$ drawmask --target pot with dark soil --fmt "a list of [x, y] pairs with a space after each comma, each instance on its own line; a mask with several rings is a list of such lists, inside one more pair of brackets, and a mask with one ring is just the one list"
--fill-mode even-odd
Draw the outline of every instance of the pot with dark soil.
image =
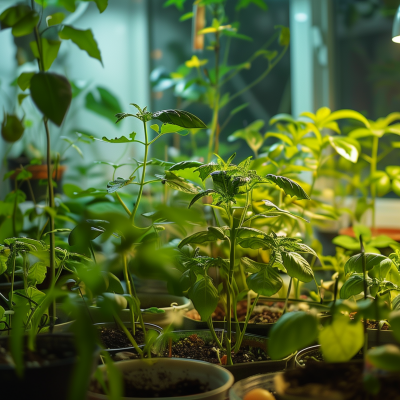
[[[17, 375], [9, 349], [9, 336], [0, 338], [0, 369], [1, 399], [33, 399], [32, 394], [37, 393], [41, 400], [65, 400], [68, 398], [69, 388], [72, 383], [73, 374], [74, 370], [78, 363], [76, 350], [73, 336], [66, 334], [41, 334], [36, 337], [36, 352], [31, 352], [25, 345], [24, 352], [24, 359], [25, 367], [22, 379]], [[98, 356], [98, 348], [93, 348], [93, 367]], [[88, 384], [89, 382], [90, 370], [88, 373]]]
[[[227, 361], [226, 348], [219, 349], [218, 344], [209, 330], [200, 330], [198, 331], [179, 331], [173, 332], [173, 337], [169, 342], [163, 341], [158, 343], [157, 353], [162, 357], [193, 359], [204, 361], [214, 364], [219, 364], [230, 371], [234, 376], [236, 380], [244, 379], [254, 374], [281, 371], [287, 367], [288, 361], [293, 357], [290, 356], [282, 360], [271, 360], [268, 354], [268, 339], [261, 336], [249, 334], [245, 334], [240, 350], [232, 354], [233, 365], [226, 365]], [[227, 331], [219, 330], [215, 330], [216, 336], [222, 345]], [[232, 346], [236, 343], [234, 331]]]
[[335, 363], [317, 362], [312, 360], [307, 362], [304, 368], [298, 368], [286, 371], [282, 374], [278, 374], [275, 378], [275, 388], [281, 400], [358, 400], [379, 400], [383, 399], [400, 400], [399, 383], [400, 376], [397, 374], [373, 374], [379, 381], [380, 386], [378, 394], [368, 393], [365, 388], [363, 371], [364, 367], [362, 359], [343, 363]]
[[[133, 351], [133, 345], [123, 330], [114, 323], [101, 323], [99, 324], [95, 324], [99, 331], [100, 340], [106, 350], [112, 354], [123, 351]], [[139, 322], [135, 322], [135, 330], [133, 331], [131, 323], [126, 323], [124, 324], [133, 337], [140, 348], [144, 347], [145, 343], [145, 335]], [[144, 323], [145, 327], [147, 331], [155, 331], [159, 337], [162, 332], [162, 328], [152, 324]]]
[[[159, 358], [151, 360], [134, 360], [118, 362], [114, 365], [123, 373], [124, 385], [123, 399], [139, 400], [143, 399], [156, 398], [160, 400], [167, 399], [204, 400], [225, 400], [229, 389], [234, 381], [232, 374], [220, 366], [200, 361], [176, 359], [163, 359]], [[90, 385], [88, 400], [104, 400], [108, 399], [99, 383], [93, 379]], [[98, 367], [104, 376], [104, 380], [107, 381], [107, 369], [106, 365]]]

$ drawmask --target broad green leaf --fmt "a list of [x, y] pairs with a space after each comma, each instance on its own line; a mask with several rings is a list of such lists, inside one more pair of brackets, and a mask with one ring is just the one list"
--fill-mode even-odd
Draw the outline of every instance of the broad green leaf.
[[166, 124], [171, 124], [179, 126], [185, 128], [207, 128], [203, 121], [194, 115], [186, 111], [182, 110], [175, 110], [169, 109], [171, 110], [164, 110], [156, 112], [152, 114], [152, 118], [159, 120]]
[[395, 241], [388, 236], [384, 235], [380, 235], [378, 236], [373, 238], [368, 244], [368, 245], [379, 248], [389, 247], [391, 245], [395, 245], [396, 243], [396, 241]]
[[353, 250], [355, 251], [360, 250], [360, 245], [358, 241], [354, 238], [349, 236], [343, 235], [339, 235], [332, 240], [332, 243], [336, 245], [344, 248], [349, 250]]
[[385, 169], [387, 173], [391, 179], [400, 179], [400, 166], [387, 166]]
[[32, 33], [36, 25], [38, 24], [40, 16], [39, 15], [36, 11], [31, 11], [28, 13], [22, 18], [12, 26], [12, 32], [13, 36], [18, 37], [24, 36], [29, 34]]
[[[359, 274], [352, 274], [345, 282], [341, 288], [340, 293], [340, 298], [344, 299], [348, 299], [352, 296], [359, 294], [364, 291], [364, 280], [363, 275]], [[367, 277], [366, 280], [366, 287], [370, 287], [373, 283], [373, 282], [371, 278]]]
[[24, 99], [30, 96], [28, 95], [30, 94], [18, 94], [18, 104], [21, 105]]
[[197, 168], [194, 172], [199, 172], [200, 178], [201, 178], [203, 182], [211, 173], [220, 169], [220, 167], [218, 164], [211, 162], [213, 163], [205, 164]]
[[46, 265], [42, 262], [38, 262], [34, 264], [29, 268], [28, 277], [28, 282], [34, 285], [43, 283], [44, 280], [46, 276], [47, 270], [47, 269]]
[[270, 182], [275, 184], [281, 188], [282, 189], [283, 189], [286, 194], [291, 196], [295, 196], [300, 200], [305, 200], [303, 199], [309, 200], [310, 198], [309, 197], [301, 187], [300, 185], [288, 178], [282, 176], [278, 176], [270, 174], [269, 174], [265, 176]]
[[206, 242], [212, 241], [216, 241], [217, 239], [217, 235], [215, 231], [211, 231], [210, 230], [206, 231], [203, 231], [197, 232], [189, 236], [184, 239], [179, 243], [178, 248], [182, 248], [184, 246], [188, 244], [202, 244]]
[[281, 254], [284, 267], [285, 267], [289, 276], [296, 278], [303, 282], [309, 282], [313, 280], [314, 274], [312, 269], [308, 262], [304, 259], [301, 255], [294, 252], [282, 252]]
[[329, 116], [324, 122], [325, 124], [329, 122], [335, 121], [339, 119], [355, 119], [361, 122], [368, 128], [370, 127], [370, 124], [368, 120], [361, 114], [360, 113], [353, 110], [349, 110], [343, 109], [345, 110], [339, 110], [332, 113]]
[[228, 141], [232, 142], [238, 139], [246, 140], [248, 145], [256, 154], [263, 144], [264, 140], [262, 136], [258, 131], [264, 126], [264, 121], [260, 120], [257, 120], [245, 128], [240, 130], [236, 131], [228, 137]]
[[280, 121], [289, 122], [294, 124], [296, 122], [292, 115], [283, 113], [276, 115], [270, 119], [269, 123], [271, 126]]
[[358, 144], [354, 139], [346, 137], [333, 136], [329, 136], [329, 141], [332, 146], [336, 151], [337, 153], [347, 160], [353, 162], [351, 163], [356, 163], [358, 159], [360, 148]]
[[80, 30], [67, 25], [64, 25], [62, 30], [59, 33], [59, 37], [64, 40], [70, 40], [74, 43], [81, 49], [87, 52], [90, 57], [97, 59], [102, 63], [101, 55], [96, 42], [93, 35], [92, 31], [90, 29], [86, 30]]
[[180, 17], [179, 21], [181, 21], [182, 22], [187, 20], [193, 18], [194, 14], [193, 12], [189, 12], [185, 14]]
[[210, 194], [216, 192], [212, 189], [208, 189], [206, 190], [201, 192], [196, 195], [191, 201], [188, 207], [189, 208], [196, 202], [200, 199], [205, 196], [209, 196]]
[[21, 90], [23, 90], [23, 91], [30, 87], [30, 83], [31, 79], [35, 74], [35, 72], [25, 72], [21, 73], [17, 80], [17, 83]]
[[244, 248], [257, 249], [264, 249], [262, 250], [272, 249], [276, 247], [275, 243], [274, 243], [272, 238], [266, 236], [262, 238], [256, 237], [248, 237], [250, 238], [237, 239], [237, 244]]
[[265, 267], [260, 271], [256, 273], [251, 274], [246, 280], [248, 287], [256, 293], [263, 296], [271, 296], [275, 294], [282, 288], [283, 284], [282, 279], [276, 269], [270, 266], [265, 265]]
[[46, 23], [48, 27], [57, 25], [61, 23], [65, 18], [65, 14], [61, 12], [57, 12], [55, 13], [50, 15], [46, 17]]
[[85, 100], [85, 107], [98, 115], [108, 119], [112, 122], [114, 122], [115, 114], [117, 114], [121, 108], [119, 101], [110, 91], [103, 87], [98, 86], [93, 90], [86, 95]]
[[400, 197], [400, 179], [393, 179], [392, 184], [392, 189], [395, 194]]
[[[61, 42], [57, 40], [49, 40], [45, 38], [41, 38], [43, 65], [45, 71], [49, 70], [52, 64], [57, 57]], [[40, 56], [36, 41], [30, 43], [30, 46], [35, 58], [40, 59]]]
[[376, 171], [370, 178], [372, 184], [374, 184], [376, 188], [378, 197], [381, 197], [388, 193], [391, 189], [391, 185], [389, 176], [383, 171]]
[[271, 330], [268, 345], [268, 353], [271, 358], [275, 360], [283, 359], [291, 354], [312, 344], [315, 342], [318, 336], [318, 322], [315, 315], [301, 311], [287, 312], [275, 323]]
[[66, 78], [57, 74], [46, 72], [40, 72], [31, 77], [30, 87], [31, 95], [34, 102], [37, 107], [44, 115], [46, 117], [54, 123], [59, 126], [61, 125], [68, 109], [72, 98], [71, 86]]
[[83, 0], [86, 1], [91, 1], [95, 3], [100, 13], [102, 13], [107, 8], [108, 4], [108, 0]]
[[284, 247], [285, 251], [289, 251], [298, 253], [302, 253], [311, 254], [315, 256], [317, 256], [317, 254], [312, 248], [307, 245], [303, 243], [300, 243], [296, 241], [292, 241], [288, 242], [287, 241], [283, 243], [278, 242], [278, 245]]
[[156, 174], [155, 176], [160, 179], [163, 184], [167, 184], [169, 186], [173, 189], [181, 191], [185, 193], [192, 194], [196, 194], [199, 192], [199, 188], [197, 187], [192, 183], [178, 176], [172, 172], [167, 170], [166, 172], [165, 170], [165, 175], [158, 175]]
[[352, 321], [346, 316], [336, 315], [333, 321], [330, 325], [326, 325], [319, 335], [319, 341], [323, 355], [325, 361], [332, 362], [346, 362], [356, 355], [363, 345], [364, 341], [364, 335], [362, 321]]
[[[345, 274], [353, 272], [358, 273], [363, 273], [363, 265], [362, 267], [363, 254], [360, 253], [349, 258], [344, 266], [344, 270]], [[384, 256], [379, 254], [365, 253], [366, 259], [366, 271], [372, 270], [375, 266], [379, 266], [380, 263], [388, 259], [391, 263], [391, 260]]]
[[161, 135], [169, 133], [177, 133], [182, 136], [185, 136], [191, 132], [184, 130], [184, 128], [180, 126], [166, 123], [165, 123], [161, 125], [160, 135], [161, 133]]
[[265, 264], [256, 262], [251, 259], [250, 259], [247, 257], [242, 257], [240, 260], [241, 265], [243, 266], [245, 272], [248, 273], [255, 274], [259, 272], [264, 268], [265, 268]]
[[400, 351], [399, 347], [393, 344], [387, 344], [385, 345], [379, 346], [368, 350], [366, 358], [369, 364], [371, 364], [380, 370], [391, 372], [400, 372]]
[[215, 310], [218, 304], [219, 298], [218, 291], [212, 283], [211, 278], [206, 276], [196, 282], [190, 289], [188, 293], [189, 298], [192, 300], [194, 306], [200, 315], [203, 321], [207, 321], [208, 319]]
[[280, 208], [268, 200], [262, 200], [266, 208], [265, 210], [263, 209], [261, 214], [258, 214], [254, 216], [254, 218], [259, 217], [263, 217], [278, 216], [283, 214], [288, 216], [308, 222], [307, 220], [302, 217], [292, 213], [286, 210], [284, 210]]
[[[392, 309], [395, 311], [400, 311], [400, 295], [397, 295], [392, 301]], [[399, 318], [399, 330], [400, 328], [400, 316]], [[400, 329], [399, 331], [399, 339], [400, 337]]]
[[0, 20], [2, 23], [2, 29], [3, 29], [14, 26], [19, 21], [27, 15], [32, 11], [30, 7], [28, 5], [24, 4], [19, 4], [8, 8], [4, 10], [0, 16]]
[[265, 11], [269, 8], [268, 7], [264, 0], [239, 0], [235, 8], [236, 11], [239, 11], [248, 7], [251, 3], [258, 6], [260, 8]]
[[24, 132], [25, 128], [22, 120], [19, 119], [16, 115], [8, 114], [4, 113], [3, 120], [1, 126], [1, 136], [6, 142], [13, 143], [19, 140], [22, 136]]

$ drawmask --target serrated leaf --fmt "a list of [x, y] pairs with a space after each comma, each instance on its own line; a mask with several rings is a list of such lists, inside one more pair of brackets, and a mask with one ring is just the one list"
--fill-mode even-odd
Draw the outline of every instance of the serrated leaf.
[[[363, 273], [363, 255], [364, 254], [360, 253], [349, 258], [345, 264], [344, 269], [345, 275], [352, 272], [357, 273]], [[391, 262], [391, 260], [384, 256], [379, 254], [369, 253], [365, 253], [366, 259], [366, 271], [369, 271], [386, 259]]]
[[313, 280], [314, 274], [312, 269], [308, 262], [300, 255], [294, 252], [281, 252], [283, 264], [286, 269], [289, 276], [296, 278], [305, 283], [309, 282]]
[[248, 287], [256, 293], [263, 296], [271, 296], [275, 294], [280, 290], [283, 285], [282, 279], [276, 269], [270, 266], [265, 266], [262, 270], [256, 273], [251, 274], [246, 280]]
[[113, 193], [117, 191], [123, 187], [128, 185], [132, 180], [133, 179], [129, 179], [127, 180], [119, 177], [113, 181], [108, 182], [107, 187], [107, 192], [109, 193]]
[[100, 140], [110, 143], [119, 143], [117, 144], [124, 143], [130, 143], [137, 142], [137, 141], [133, 139], [136, 137], [136, 133], [134, 132], [133, 132], [129, 135], [129, 139], [124, 136], [113, 138], [115, 139], [109, 139], [106, 137], [102, 137], [102, 139]]
[[266, 206], [266, 210], [261, 213], [263, 214], [258, 214], [253, 217], [253, 218], [260, 217], [265, 217], [278, 216], [281, 214], [287, 215], [293, 218], [299, 219], [307, 222], [309, 221], [302, 217], [292, 213], [286, 210], [281, 209], [270, 201], [268, 200], [262, 200], [265, 206]]
[[186, 169], [197, 168], [203, 165], [204, 164], [198, 161], [183, 161], [173, 165], [169, 168], [169, 171], [184, 170]]
[[28, 282], [34, 285], [43, 283], [44, 280], [46, 276], [47, 270], [47, 269], [46, 265], [42, 262], [38, 262], [34, 264], [29, 268], [28, 277]]
[[265, 176], [270, 182], [275, 184], [281, 188], [282, 189], [283, 189], [286, 194], [291, 196], [295, 196], [300, 200], [305, 200], [303, 199], [309, 200], [310, 198], [309, 197], [301, 187], [300, 185], [288, 178], [282, 176], [278, 176], [271, 174], [269, 174]]
[[189, 194], [195, 194], [199, 192], [199, 189], [192, 183], [176, 175], [172, 172], [167, 170], [166, 172], [165, 170], [165, 175], [154, 175], [158, 178], [161, 179], [163, 184], [166, 184], [172, 188]]
[[203, 182], [211, 173], [220, 169], [220, 167], [218, 164], [214, 163], [207, 163], [209, 164], [205, 164], [197, 168], [194, 172], [199, 172], [200, 178], [201, 178]]
[[218, 304], [219, 298], [218, 291], [212, 283], [211, 278], [206, 276], [196, 282], [190, 289], [188, 293], [189, 298], [192, 300], [194, 306], [200, 315], [203, 321], [207, 321], [208, 319], [215, 310]]
[[[352, 296], [359, 294], [364, 291], [364, 279], [362, 275], [360, 274], [352, 274], [346, 281], [343, 285], [340, 291], [340, 296], [342, 299], [346, 299]], [[368, 287], [372, 286], [373, 282], [371, 278], [367, 277], [366, 280], [366, 287]]]
[[189, 208], [202, 197], [210, 195], [210, 194], [216, 192], [212, 189], [208, 189], [206, 190], [201, 192], [196, 195], [191, 201], [188, 207]]

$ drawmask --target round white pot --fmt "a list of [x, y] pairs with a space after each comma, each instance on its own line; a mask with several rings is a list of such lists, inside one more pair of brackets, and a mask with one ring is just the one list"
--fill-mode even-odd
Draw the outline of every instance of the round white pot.
[[[175, 329], [179, 329], [183, 323], [183, 317], [185, 312], [192, 308], [192, 304], [190, 300], [185, 297], [174, 296], [167, 294], [145, 294], [139, 293], [138, 295], [141, 305], [141, 309], [145, 309], [153, 307], [156, 307], [164, 310], [164, 313], [142, 313], [144, 322], [157, 325], [164, 328], [172, 324], [174, 325]], [[104, 321], [98, 307], [90, 307], [92, 317], [95, 323], [108, 322], [114, 322], [112, 321]], [[119, 316], [123, 322], [130, 322], [131, 318], [130, 314], [130, 310], [126, 309], [120, 311]]]
[[[159, 376], [165, 376], [166, 384], [175, 383], [183, 379], [197, 379], [201, 382], [208, 383], [210, 391], [205, 393], [186, 396], [161, 397], [157, 400], [185, 399], [183, 400], [225, 400], [229, 389], [232, 385], [234, 381], [233, 375], [228, 371], [220, 366], [200, 361], [183, 359], [167, 358], [160, 358], [149, 360], [132, 360], [119, 362], [114, 364], [122, 373], [129, 373], [132, 378], [138, 382], [155, 382], [159, 383]], [[88, 400], [107, 400], [108, 396], [88, 391]], [[144, 398], [130, 397], [123, 397], [122, 400], [148, 400]], [[106, 379], [106, 366], [99, 367]]]

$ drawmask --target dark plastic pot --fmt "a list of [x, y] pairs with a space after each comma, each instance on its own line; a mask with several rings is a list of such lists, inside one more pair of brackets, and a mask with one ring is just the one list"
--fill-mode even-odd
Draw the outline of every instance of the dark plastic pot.
[[398, 344], [398, 343], [393, 335], [393, 331], [391, 330], [382, 330], [378, 333], [378, 329], [367, 329], [368, 335], [368, 347], [375, 347], [380, 345], [391, 344]]
[[[104, 350], [113, 355], [117, 353], [126, 351], [130, 352], [134, 351], [134, 350], [133, 346], [132, 346], [124, 348], [106, 349]], [[100, 329], [103, 328], [112, 328], [120, 330], [119, 326], [115, 323], [99, 323], [93, 325]], [[162, 328], [158, 326], [153, 324], [146, 323], [144, 324], [145, 326], [147, 331], [152, 330], [157, 332], [159, 337], [160, 336], [162, 332]], [[136, 329], [141, 329], [141, 326], [139, 322], [135, 322]], [[124, 324], [127, 328], [131, 328], [132, 327], [132, 323], [124, 323]], [[142, 344], [141, 344], [137, 346], [141, 348], [142, 348], [146, 345]]]
[[[21, 399], [62, 400], [67, 400], [74, 370], [78, 362], [75, 352], [74, 336], [66, 334], [42, 334], [37, 336], [36, 340], [37, 348], [40, 350], [44, 349], [50, 352], [56, 349], [65, 349], [71, 351], [71, 357], [62, 359], [52, 362], [45, 366], [37, 367], [26, 367], [22, 378], [18, 377], [13, 367], [5, 364], [0, 364], [0, 373], [1, 399]], [[8, 349], [8, 337], [2, 337], [0, 340], [0, 345], [4, 348]], [[94, 349], [93, 354], [93, 370], [96, 365], [96, 361], [98, 357], [98, 349]], [[90, 375], [92, 371], [88, 371], [87, 381], [89, 385]]]
[[[243, 379], [256, 374], [281, 371], [287, 368], [288, 362], [294, 356], [291, 355], [282, 360], [271, 360], [231, 365], [224, 365], [223, 367], [230, 371], [233, 375], [236, 381]], [[250, 334], [245, 334], [243, 341], [243, 345], [249, 345], [253, 347], [257, 347], [267, 352], [268, 348], [268, 338], [262, 336]], [[212, 340], [212, 336], [209, 330], [192, 330], [188, 331], [177, 331], [173, 332], [175, 335], [174, 341], [196, 334], [203, 340]], [[166, 347], [166, 343], [162, 343], [156, 350], [159, 355], [162, 354]], [[232, 332], [233, 336], [233, 343], [235, 340], [235, 332]], [[216, 332], [220, 332], [223, 330], [216, 329]]]

